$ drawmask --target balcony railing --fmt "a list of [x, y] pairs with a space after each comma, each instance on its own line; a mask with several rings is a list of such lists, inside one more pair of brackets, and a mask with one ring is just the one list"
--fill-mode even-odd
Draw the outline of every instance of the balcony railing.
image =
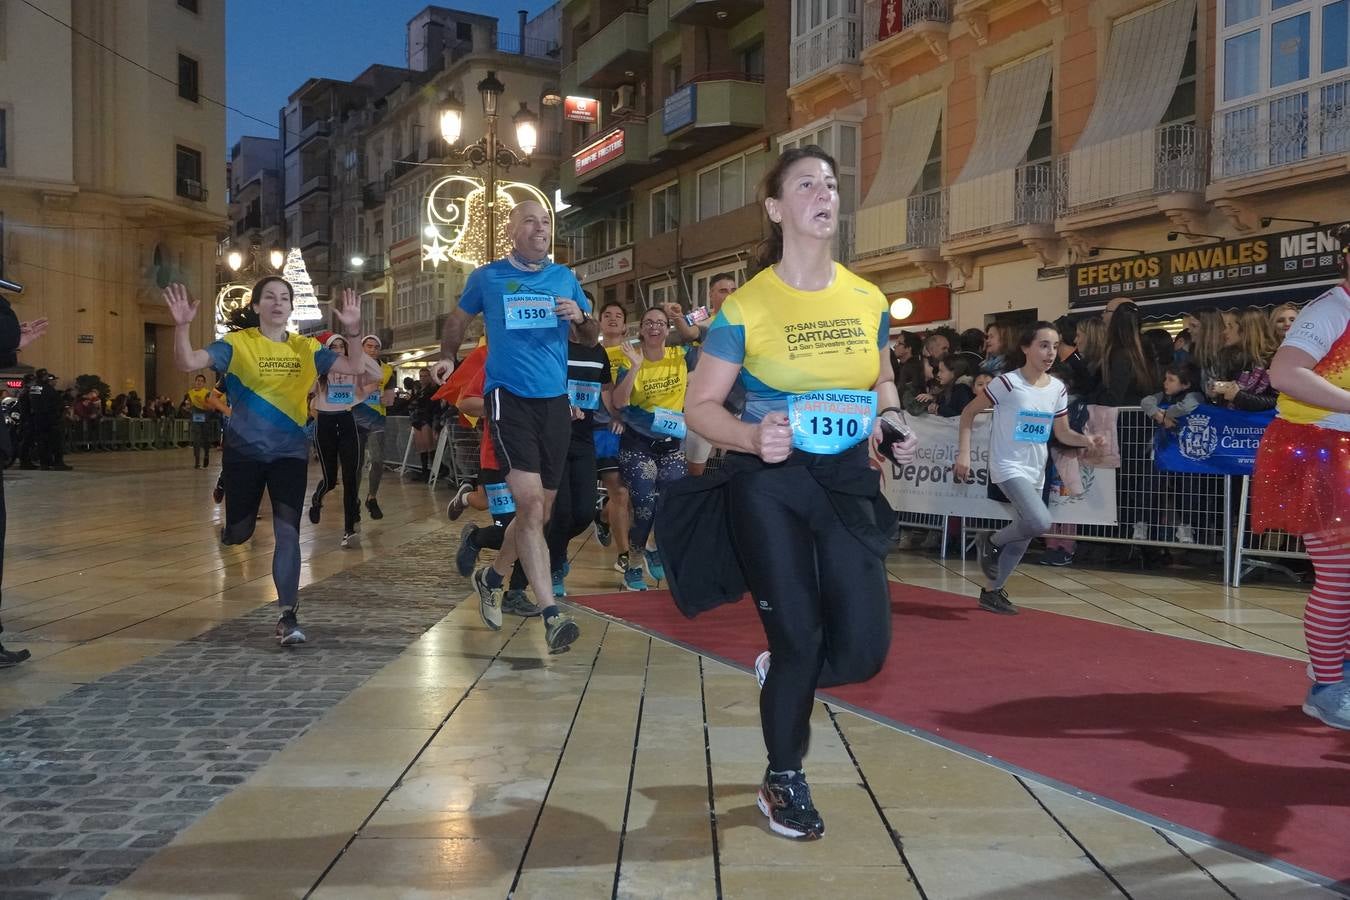
[[952, 0], [904, 0], [899, 4], [900, 14], [898, 23], [883, 23], [882, 18], [884, 4], [879, 0], [875, 0], [864, 7], [863, 18], [863, 50], [879, 42], [883, 25], [886, 25], [887, 37], [892, 37], [920, 22], [950, 23]]
[[176, 192], [178, 196], [191, 200], [201, 202], [206, 200], [208, 196], [208, 192], [198, 180], [183, 178], [176, 178]]
[[854, 252], [855, 224], [855, 214], [840, 214], [836, 235], [836, 259], [843, 261], [851, 260]]
[[1350, 78], [1340, 78], [1218, 111], [1214, 115], [1214, 140], [1211, 175], [1217, 180], [1289, 165], [1311, 159], [1350, 151]]
[[1096, 208], [1107, 207], [1149, 196], [1172, 193], [1203, 193], [1207, 181], [1208, 135], [1204, 129], [1191, 122], [1161, 126], [1127, 135], [1073, 151], [1057, 161], [1057, 211], [1059, 216], [1070, 215]]
[[300, 240], [300, 248], [305, 249], [318, 244], [325, 244], [329, 243], [329, 232], [327, 226], [321, 226], [303, 234]]
[[497, 35], [497, 53], [513, 53], [519, 56], [531, 56], [541, 59], [557, 59], [560, 49], [557, 41], [550, 41], [542, 38], [522, 37], [517, 34], [506, 34], [499, 31]]
[[[899, 200], [859, 210], [857, 216], [854, 259], [861, 259], [921, 248], [937, 248], [945, 237], [946, 225], [944, 192], [940, 189], [934, 189]], [[903, 230], [900, 226], [901, 217], [903, 217]]]
[[791, 83], [795, 85], [840, 64], [858, 64], [861, 47], [861, 18], [856, 12], [832, 18], [800, 37], [794, 39], [791, 46]]
[[1024, 165], [955, 184], [948, 188], [947, 204], [949, 237], [955, 239], [1028, 225], [1053, 223], [1056, 209], [1054, 165], [1049, 162]]

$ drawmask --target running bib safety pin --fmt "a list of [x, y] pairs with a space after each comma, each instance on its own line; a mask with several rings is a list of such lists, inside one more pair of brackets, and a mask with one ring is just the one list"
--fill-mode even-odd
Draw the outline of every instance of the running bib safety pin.
[[872, 434], [877, 408], [877, 393], [870, 391], [825, 390], [792, 396], [788, 401], [788, 415], [793, 447], [811, 453], [826, 455], [838, 454], [869, 438]]

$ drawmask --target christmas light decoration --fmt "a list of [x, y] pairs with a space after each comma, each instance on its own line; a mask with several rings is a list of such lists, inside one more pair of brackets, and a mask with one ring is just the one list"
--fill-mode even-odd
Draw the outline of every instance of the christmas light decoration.
[[[428, 239], [422, 246], [422, 262], [436, 268], [452, 259], [469, 266], [475, 267], [491, 261], [487, 249], [487, 192], [483, 181], [472, 176], [450, 175], [432, 184], [426, 196], [424, 236]], [[510, 244], [507, 228], [510, 212], [517, 204], [526, 200], [537, 200], [552, 216], [552, 206], [547, 197], [534, 186], [525, 183], [499, 180], [496, 185], [494, 257], [503, 256]]]
[[251, 298], [251, 287], [245, 284], [237, 283], [232, 283], [222, 286], [216, 297], [214, 307], [214, 328], [216, 337], [220, 339], [229, 329], [230, 317], [238, 310], [248, 305]]
[[323, 314], [319, 307], [317, 298], [301, 252], [298, 248], [291, 248], [284, 264], [282, 275], [290, 284], [293, 290], [293, 308], [287, 326], [298, 331], [298, 323], [323, 319]]

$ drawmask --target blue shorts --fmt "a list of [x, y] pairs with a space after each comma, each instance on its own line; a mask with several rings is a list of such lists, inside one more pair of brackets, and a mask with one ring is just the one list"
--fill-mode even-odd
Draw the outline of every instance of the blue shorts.
[[620, 437], [612, 432], [608, 426], [596, 427], [593, 432], [596, 456], [596, 468], [598, 473], [603, 473], [609, 471], [618, 471], [618, 462]]

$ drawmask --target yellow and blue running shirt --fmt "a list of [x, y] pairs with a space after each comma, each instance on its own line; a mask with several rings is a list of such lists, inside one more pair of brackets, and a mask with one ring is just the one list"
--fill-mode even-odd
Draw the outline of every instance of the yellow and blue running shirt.
[[[622, 410], [624, 423], [648, 438], [663, 438], [667, 435], [657, 435], [651, 427], [658, 407], [682, 414], [684, 409], [688, 378], [688, 368], [685, 346], [667, 346], [662, 359], [654, 361], [645, 358], [637, 370], [628, 406]], [[631, 363], [625, 355], [617, 378], [624, 378]]]
[[889, 334], [889, 310], [884, 296], [878, 288], [836, 263], [833, 284], [820, 291], [800, 291], [785, 284], [769, 266], [727, 298], [703, 342], [702, 353], [742, 366], [738, 381], [747, 396], [741, 419], [756, 423], [771, 411], [785, 412], [789, 396], [819, 390], [870, 390], [876, 384], [880, 368], [880, 350], [887, 345]]
[[224, 441], [225, 447], [250, 459], [268, 461], [285, 458], [308, 459], [309, 443], [304, 430], [308, 417], [308, 396], [316, 378], [327, 373], [339, 356], [335, 352], [323, 347], [313, 338], [287, 333], [285, 341], [273, 341], [261, 334], [256, 327], [226, 334], [208, 347], [212, 368], [223, 375], [231, 414]]
[[502, 387], [516, 396], [526, 398], [551, 398], [567, 395], [567, 351], [570, 323], [555, 316], [552, 310], [557, 297], [573, 299], [587, 315], [592, 308], [571, 268], [558, 264], [551, 264], [537, 272], [522, 271], [505, 258], [477, 268], [468, 276], [458, 307], [470, 315], [483, 313], [489, 352], [486, 365], [486, 392]]

